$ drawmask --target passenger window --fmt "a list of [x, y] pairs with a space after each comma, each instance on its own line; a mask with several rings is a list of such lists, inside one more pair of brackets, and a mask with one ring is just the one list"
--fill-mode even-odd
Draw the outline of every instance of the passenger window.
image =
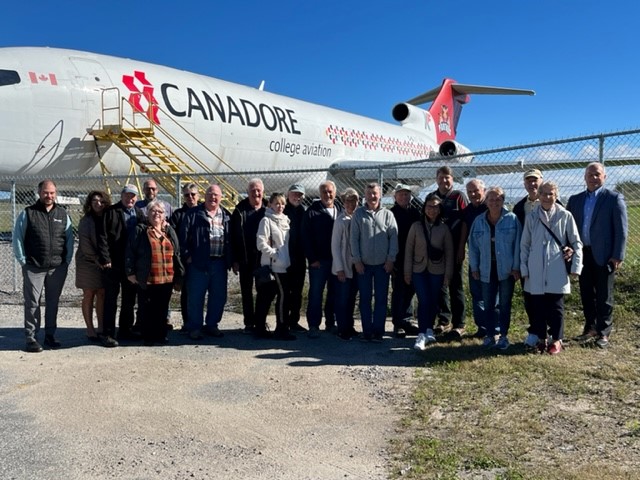
[[20, 83], [20, 77], [18, 72], [10, 70], [4, 70], [0, 69], [0, 86], [16, 84]]

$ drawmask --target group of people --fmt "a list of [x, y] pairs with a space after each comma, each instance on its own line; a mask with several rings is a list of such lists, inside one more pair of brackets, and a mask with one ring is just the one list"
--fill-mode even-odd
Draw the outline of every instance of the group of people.
[[[310, 339], [319, 338], [323, 316], [325, 329], [348, 341], [357, 336], [367, 342], [382, 342], [385, 329], [390, 285], [392, 289], [390, 306], [394, 336], [416, 335], [414, 349], [423, 350], [441, 334], [460, 339], [465, 333], [464, 263], [468, 253], [468, 281], [476, 333], [485, 348], [508, 349], [512, 299], [516, 281], [521, 281], [529, 324], [525, 345], [534, 352], [560, 353], [564, 334], [564, 295], [570, 292], [570, 276], [578, 277], [586, 324], [577, 341], [594, 343], [606, 348], [612, 328], [614, 274], [624, 259], [627, 231], [626, 209], [622, 195], [605, 187], [604, 165], [592, 162], [585, 170], [586, 191], [570, 197], [565, 208], [558, 200], [558, 186], [535, 168], [524, 173], [526, 196], [509, 211], [505, 206], [505, 191], [500, 187], [486, 187], [480, 178], [467, 181], [466, 194], [454, 188], [453, 173], [448, 165], [437, 169], [437, 189], [419, 203], [408, 185], [396, 185], [393, 208], [383, 207], [381, 185], [372, 182], [364, 188], [363, 202], [355, 189], [347, 188], [338, 201], [335, 183], [328, 180], [319, 184], [319, 198], [306, 207], [304, 185], [292, 184], [286, 193], [273, 193], [267, 201], [261, 179], [249, 181], [246, 196], [231, 213], [221, 205], [223, 193], [219, 185], [210, 184], [201, 203], [196, 184], [183, 185], [183, 206], [175, 210], [157, 197], [158, 186], [153, 179], [144, 183], [144, 199], [139, 200], [137, 187], [126, 184], [114, 206], [105, 192], [93, 191], [88, 195], [78, 230], [79, 242], [76, 257], [76, 286], [83, 290], [82, 310], [89, 340], [114, 348], [123, 340], [143, 339], [145, 345], [167, 342], [170, 293], [179, 290], [183, 329], [192, 340], [225, 335], [219, 327], [227, 299], [228, 271], [239, 275], [244, 332], [263, 339], [296, 340], [296, 333], [305, 332]], [[56, 201], [55, 182], [46, 179], [38, 187], [39, 199], [19, 215], [13, 237], [14, 252], [24, 271], [26, 351], [43, 351], [36, 337], [40, 327], [40, 297], [45, 291], [45, 348], [59, 348], [55, 335], [58, 301], [73, 253], [73, 232], [68, 214]], [[300, 324], [304, 283], [308, 272], [307, 327]], [[275, 301], [276, 329], [270, 330], [266, 317]], [[358, 297], [361, 334], [356, 329], [355, 310]], [[116, 334], [116, 315], [120, 296], [119, 327]], [[418, 306], [414, 316], [413, 296]]]

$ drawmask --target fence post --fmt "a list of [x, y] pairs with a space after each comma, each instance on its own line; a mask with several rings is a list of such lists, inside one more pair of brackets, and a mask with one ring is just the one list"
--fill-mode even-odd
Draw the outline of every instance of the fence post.
[[[11, 225], [15, 226], [16, 220], [16, 213], [17, 209], [16, 200], [16, 181], [12, 179], [11, 184], [11, 207], [12, 212], [11, 219]], [[18, 263], [14, 255], [13, 264], [13, 292], [15, 293], [17, 292], [18, 284], [17, 275], [18, 277]], [[13, 240], [13, 233], [12, 234], [12, 242]], [[13, 232], [13, 227], [11, 231]]]
[[604, 136], [600, 136], [598, 139], [599, 143], [599, 155], [598, 159], [600, 163], [604, 165], [604, 144], [605, 140]]
[[181, 201], [182, 197], [181, 192], [181, 175], [176, 173], [175, 178], [175, 188], [176, 194], [174, 198], [174, 207], [178, 208], [181, 207]]
[[384, 177], [383, 170], [380, 166], [378, 169], [378, 183], [380, 186], [381, 194], [383, 193], [384, 187], [383, 189], [384, 181]]

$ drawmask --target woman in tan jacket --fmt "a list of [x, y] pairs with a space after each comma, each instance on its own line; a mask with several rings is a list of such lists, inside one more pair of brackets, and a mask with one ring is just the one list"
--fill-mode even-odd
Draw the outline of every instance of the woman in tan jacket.
[[449, 228], [441, 220], [441, 199], [434, 194], [429, 194], [425, 200], [422, 219], [411, 226], [408, 236], [406, 245], [404, 267], [404, 279], [407, 284], [413, 283], [418, 299], [418, 315], [419, 333], [414, 346], [415, 350], [425, 350], [427, 345], [436, 341], [433, 331], [434, 320], [437, 313], [439, 293], [443, 284], [447, 286], [452, 276], [455, 258], [452, 238]]

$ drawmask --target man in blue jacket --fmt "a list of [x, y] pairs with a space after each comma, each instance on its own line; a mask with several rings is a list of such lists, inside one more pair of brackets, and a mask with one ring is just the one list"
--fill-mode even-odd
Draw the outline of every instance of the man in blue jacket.
[[308, 304], [306, 314], [309, 327], [309, 338], [318, 338], [322, 315], [322, 306], [323, 294], [326, 286], [327, 292], [324, 307], [326, 330], [331, 331], [335, 328], [334, 303], [334, 296], [335, 284], [331, 272], [332, 261], [331, 242], [333, 227], [335, 221], [341, 211], [341, 207], [335, 203], [336, 189], [334, 182], [327, 180], [319, 185], [320, 200], [315, 201], [306, 211], [302, 223], [302, 236], [304, 240], [304, 252], [308, 262], [309, 281]]
[[570, 197], [566, 208], [573, 214], [583, 242], [583, 269], [579, 279], [580, 291], [585, 321], [583, 332], [577, 339], [579, 343], [587, 343], [595, 340], [596, 345], [601, 348], [608, 348], [613, 322], [612, 315], [614, 302], [613, 293], [615, 274], [624, 259], [628, 231], [626, 206], [622, 194], [608, 189], [604, 185], [606, 178], [605, 167], [602, 163], [592, 162], [586, 168], [585, 173], [586, 191]]
[[[220, 186], [213, 184], [208, 187], [205, 194], [205, 202], [189, 210], [180, 226], [179, 239], [182, 261], [187, 270], [186, 287], [189, 291], [188, 299], [187, 328], [191, 340], [201, 340], [204, 334], [214, 337], [224, 337], [218, 326], [222, 318], [227, 298], [227, 287], [228, 271], [232, 265], [232, 253], [230, 231], [231, 214], [221, 204], [223, 196]], [[208, 294], [206, 320], [203, 314], [205, 299]]]

